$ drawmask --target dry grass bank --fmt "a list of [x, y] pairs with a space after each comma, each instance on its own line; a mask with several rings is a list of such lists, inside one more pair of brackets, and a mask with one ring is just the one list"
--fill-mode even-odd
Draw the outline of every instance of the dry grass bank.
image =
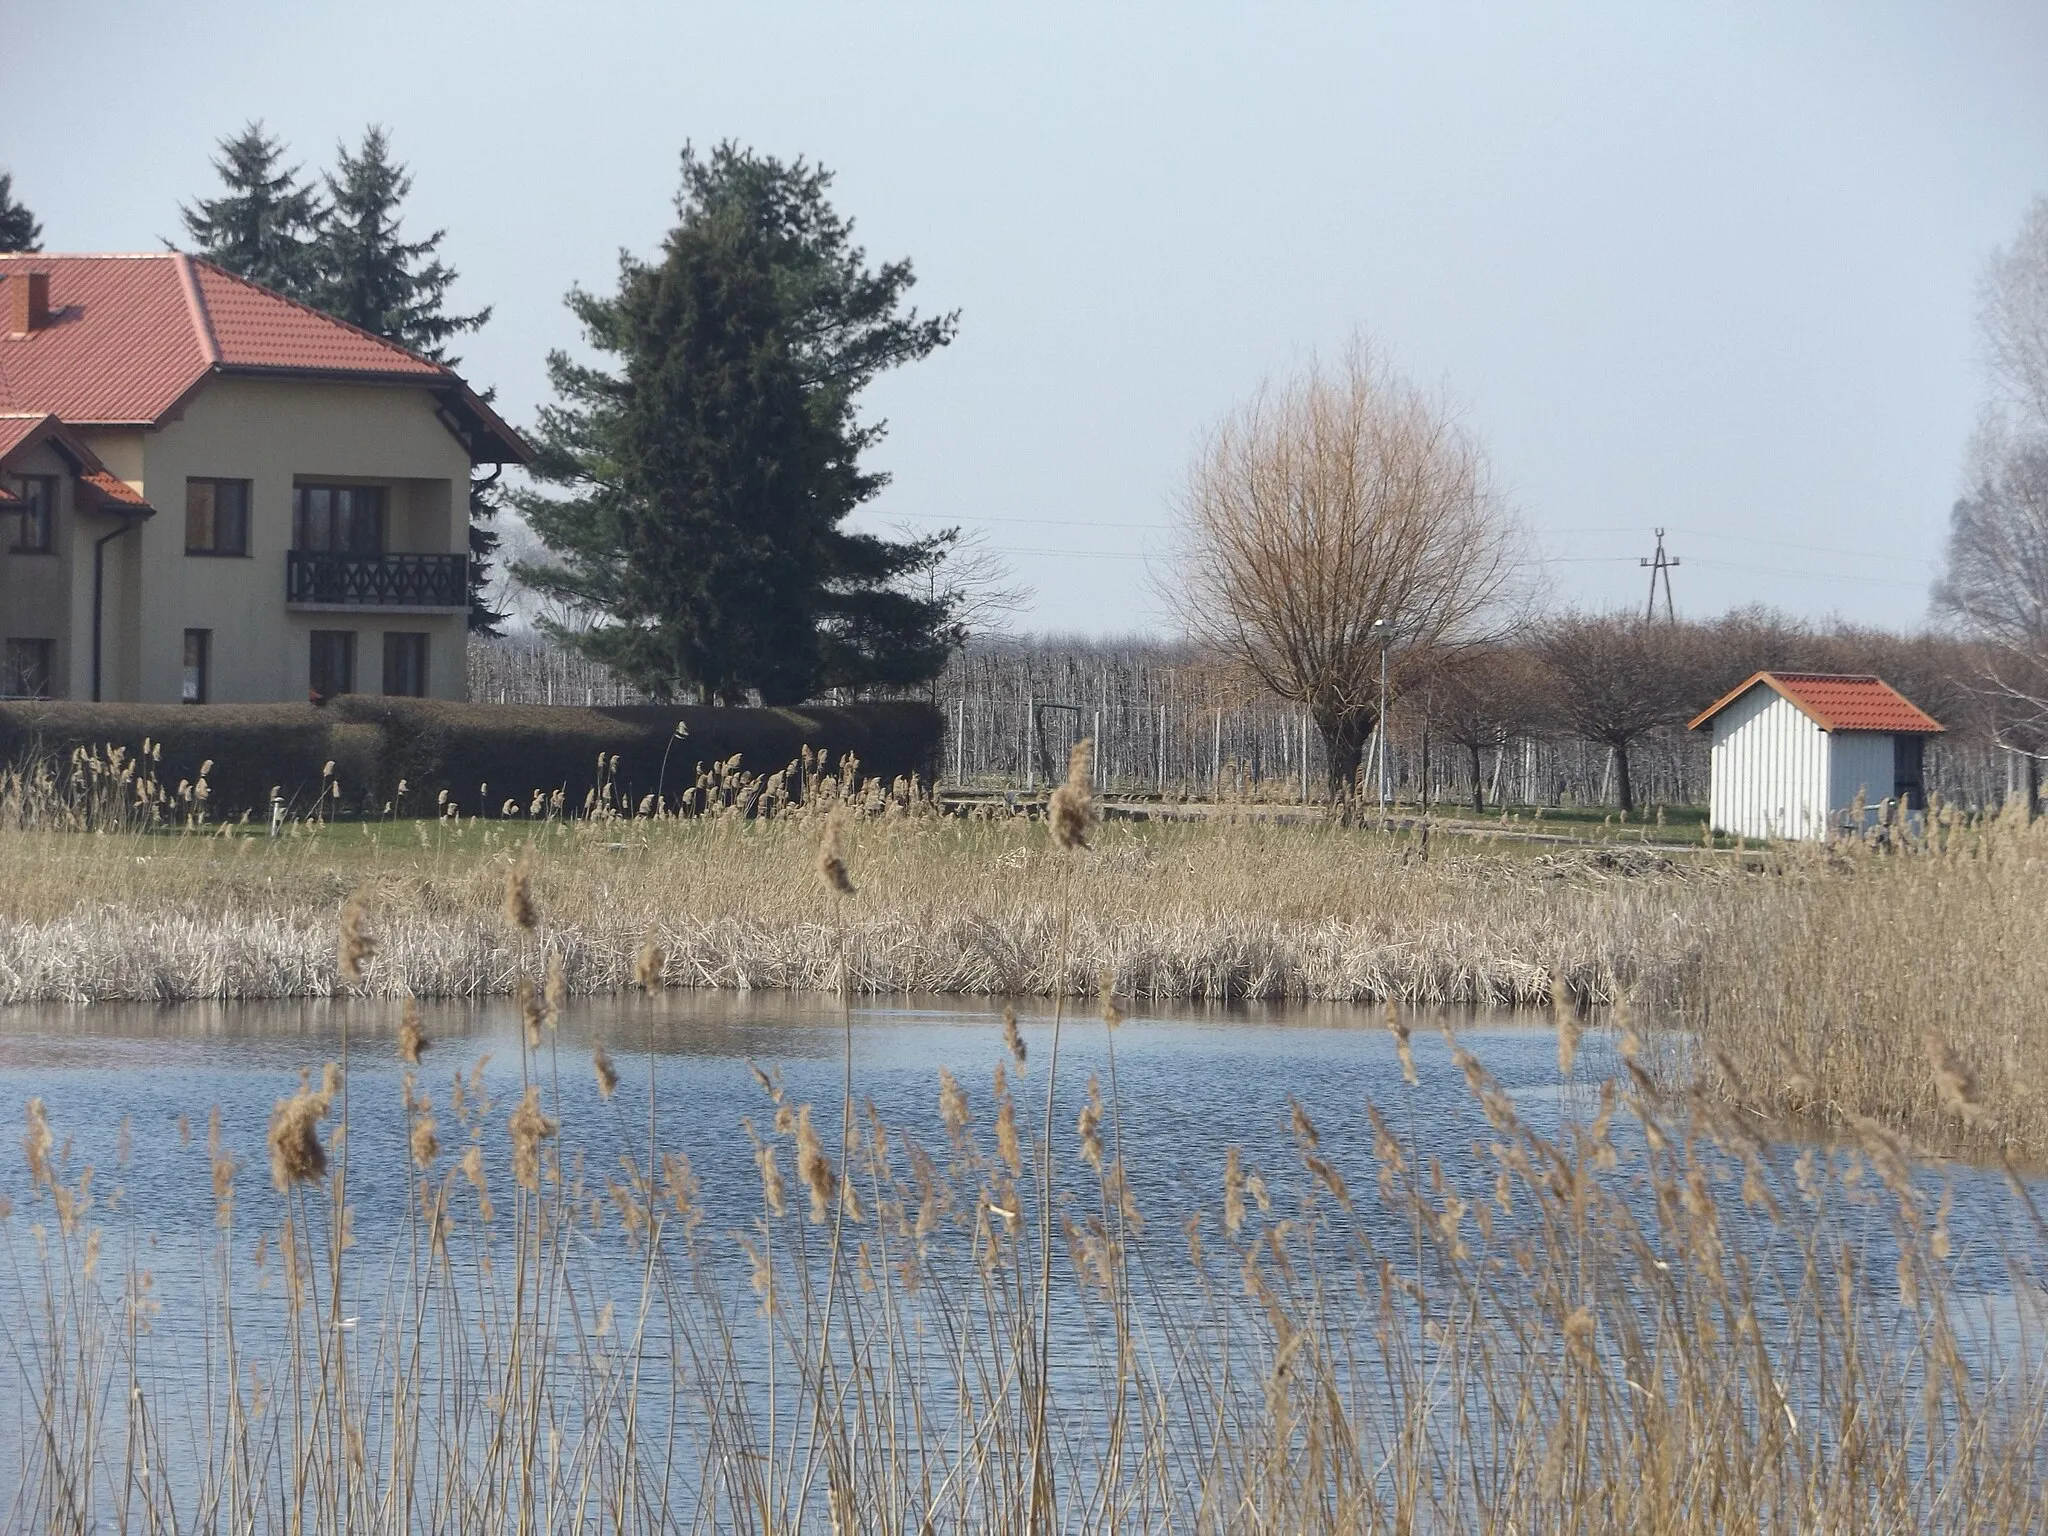
[[[1055, 857], [1036, 822], [908, 815], [863, 818], [847, 831], [860, 891], [844, 912], [849, 963], [857, 990], [1036, 995], [1090, 990], [1105, 968], [1137, 999], [1248, 998], [1543, 1003], [1558, 971], [1578, 997], [1605, 1002], [1616, 988], [1682, 973], [1693, 961], [1721, 873], [1670, 871], [1649, 880], [1619, 872], [1610, 856], [1488, 848], [1438, 837], [1426, 863], [1414, 838], [1235, 821], [1175, 826], [1106, 825], [1077, 861]], [[338, 989], [331, 931], [340, 902], [362, 889], [384, 939], [366, 985], [374, 995], [458, 996], [508, 992], [520, 951], [499, 920], [505, 869], [525, 856], [573, 992], [610, 990], [626, 983], [634, 951], [650, 937], [667, 950], [671, 985], [812, 988], [830, 983], [837, 929], [809, 872], [815, 825], [804, 819], [711, 818], [682, 821], [330, 825], [283, 837], [0, 833], [0, 1001], [316, 996]], [[1054, 940], [1067, 901], [1075, 912], [1069, 958], [1060, 966]]]

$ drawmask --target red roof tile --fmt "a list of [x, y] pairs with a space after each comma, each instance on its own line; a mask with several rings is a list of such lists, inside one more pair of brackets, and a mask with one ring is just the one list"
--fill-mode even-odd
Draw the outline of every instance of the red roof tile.
[[115, 503], [119, 510], [138, 513], [151, 513], [155, 510], [142, 496], [126, 483], [105, 470], [94, 470], [80, 476], [81, 480], [99, 493], [104, 500]]
[[212, 373], [267, 372], [419, 382], [444, 395], [477, 439], [480, 462], [497, 452], [522, 463], [530, 453], [523, 442], [453, 371], [180, 252], [135, 255], [0, 255], [0, 280], [28, 270], [49, 273], [50, 323], [24, 337], [0, 338], [0, 413], [54, 414], [76, 425], [156, 425], [196, 386]]
[[1689, 729], [1698, 729], [1757, 685], [1768, 686], [1794, 704], [1826, 731], [1864, 731], [1900, 734], [1941, 734], [1945, 728], [1876, 676], [1778, 672], [1756, 673], [1690, 722]]
[[197, 285], [205, 321], [209, 323], [222, 366], [325, 372], [354, 372], [439, 378], [450, 372], [382, 339], [282, 297], [202, 260], [189, 264]]
[[182, 288], [176, 255], [131, 257], [0, 256], [0, 276], [33, 269], [50, 273], [51, 323], [25, 337], [0, 339], [0, 410], [52, 413], [78, 424], [151, 424], [162, 418], [207, 371], [208, 361], [194, 334], [193, 313]]
[[48, 413], [17, 413], [13, 414], [0, 414], [0, 461], [37, 434], [40, 429], [54, 418]]

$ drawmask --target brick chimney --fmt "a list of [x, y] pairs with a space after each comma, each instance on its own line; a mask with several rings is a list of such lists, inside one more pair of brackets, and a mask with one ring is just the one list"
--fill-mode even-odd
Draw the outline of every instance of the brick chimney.
[[4, 284], [5, 294], [6, 333], [12, 336], [24, 336], [46, 327], [49, 322], [49, 276], [47, 272], [17, 270], [9, 274]]

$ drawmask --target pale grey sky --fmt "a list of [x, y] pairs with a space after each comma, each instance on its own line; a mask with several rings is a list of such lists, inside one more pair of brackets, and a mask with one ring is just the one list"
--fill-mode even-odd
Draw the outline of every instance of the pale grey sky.
[[871, 254], [914, 258], [922, 307], [963, 311], [959, 341], [872, 392], [892, 431], [873, 461], [897, 476], [866, 520], [982, 527], [1039, 595], [1028, 626], [1104, 633], [1166, 627], [1151, 582], [1170, 574], [1170, 504], [1202, 430], [1261, 381], [1364, 328], [1413, 376], [1451, 391], [1537, 536], [1560, 601], [1640, 602], [1652, 524], [1669, 527], [1680, 607], [1699, 614], [1748, 600], [1877, 623], [1919, 622], [1981, 392], [1971, 322], [1977, 269], [2048, 183], [2048, 8], [2037, 1], [1331, 5], [846, 5], [228, 4], [4, 0], [10, 69], [0, 99], [0, 158], [55, 250], [143, 249], [180, 234], [177, 203], [211, 188], [213, 141], [258, 116], [311, 165], [378, 120], [414, 171], [413, 228], [445, 227], [461, 305], [495, 305], [492, 325], [463, 345], [466, 372], [523, 423], [545, 395], [544, 353], [576, 340], [562, 292], [609, 282], [620, 246], [648, 252], [668, 225], [679, 146], [726, 138], [827, 164]]

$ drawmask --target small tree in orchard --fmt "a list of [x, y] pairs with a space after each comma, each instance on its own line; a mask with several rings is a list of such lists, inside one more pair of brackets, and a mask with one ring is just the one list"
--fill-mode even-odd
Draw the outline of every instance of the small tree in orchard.
[[1429, 724], [1443, 739], [1464, 751], [1472, 783], [1471, 806], [1476, 813], [1486, 808], [1487, 780], [1484, 771], [1485, 753], [1501, 753], [1510, 739], [1539, 731], [1544, 723], [1543, 702], [1545, 679], [1541, 669], [1525, 651], [1510, 645], [1488, 645], [1452, 650], [1430, 660], [1425, 691]]
[[558, 403], [541, 411], [535, 476], [564, 494], [524, 493], [516, 500], [554, 559], [516, 567], [522, 582], [590, 623], [550, 625], [558, 638], [659, 698], [694, 690], [722, 701], [792, 705], [827, 689], [917, 685], [940, 672], [959, 638], [956, 592], [928, 582], [956, 535], [890, 539], [841, 526], [888, 481], [859, 462], [884, 429], [856, 417], [858, 395], [880, 372], [926, 356], [952, 340], [955, 317], [922, 318], [902, 306], [914, 275], [904, 260], [872, 267], [827, 199], [830, 174], [800, 161], [789, 165], [726, 143], [704, 158], [685, 150], [677, 221], [656, 261], [622, 257], [616, 294], [571, 293], [570, 306], [611, 369], [550, 357]]
[[1285, 384], [1264, 389], [1222, 422], [1199, 453], [1180, 503], [1182, 551], [1177, 582], [1166, 593], [1188, 633], [1306, 710], [1324, 738], [1332, 798], [1351, 792], [1378, 717], [1383, 646], [1414, 652], [1478, 644], [1504, 629], [1516, 584], [1520, 537], [1513, 515], [1491, 486], [1483, 453], [1446, 407], [1401, 379], [1359, 342], [1333, 367], [1315, 365]]
[[1612, 751], [1618, 804], [1625, 816], [1636, 810], [1629, 751], [1640, 738], [1657, 729], [1680, 723], [1711, 702], [1712, 658], [1700, 632], [1692, 626], [1653, 622], [1633, 614], [1592, 615], [1573, 613], [1552, 620], [1537, 632], [1534, 650], [1550, 674], [1550, 708], [1576, 735]]
[[16, 200], [13, 193], [11, 173], [0, 172], [0, 253], [32, 253], [41, 250], [41, 226], [29, 209]]

